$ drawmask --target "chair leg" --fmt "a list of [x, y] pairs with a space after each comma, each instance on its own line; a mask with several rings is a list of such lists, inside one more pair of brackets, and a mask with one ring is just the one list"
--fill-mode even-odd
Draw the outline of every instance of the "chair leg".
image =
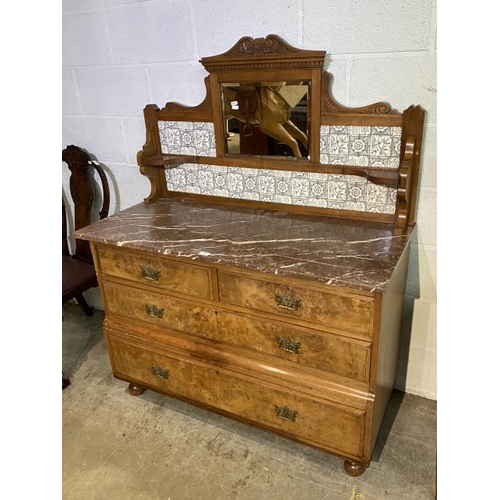
[[91, 307], [88, 304], [86, 300], [83, 295], [84, 294], [80, 294], [75, 297], [78, 303], [82, 309], [84, 313], [88, 316], [92, 316], [93, 315], [93, 311]]
[[64, 370], [62, 373], [62, 389], [64, 389], [69, 385], [71, 384], [70, 379], [64, 374]]

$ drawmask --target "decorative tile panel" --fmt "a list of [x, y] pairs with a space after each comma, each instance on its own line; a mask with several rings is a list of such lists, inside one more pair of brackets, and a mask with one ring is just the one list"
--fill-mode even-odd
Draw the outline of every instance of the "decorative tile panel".
[[398, 168], [399, 164], [402, 128], [398, 127], [372, 126], [341, 126], [321, 125], [320, 130], [320, 162], [326, 164], [361, 166]]
[[166, 170], [167, 188], [172, 191], [280, 203], [330, 208], [342, 210], [364, 211], [391, 214], [395, 213], [397, 188], [373, 184], [363, 177], [340, 174], [258, 169], [187, 163]]
[[215, 144], [215, 136], [213, 123], [209, 122], [167, 121], [158, 121], [158, 124], [162, 154], [176, 154], [212, 157], [216, 157]]

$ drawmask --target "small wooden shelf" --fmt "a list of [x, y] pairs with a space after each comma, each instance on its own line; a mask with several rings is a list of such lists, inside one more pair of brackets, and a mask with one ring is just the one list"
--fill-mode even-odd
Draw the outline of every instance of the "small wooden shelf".
[[276, 170], [283, 170], [308, 172], [342, 174], [347, 175], [361, 176], [376, 184], [394, 187], [398, 187], [398, 169], [381, 167], [362, 167], [356, 166], [315, 163], [305, 160], [290, 161], [290, 157], [282, 160], [265, 156], [259, 157], [254, 156], [246, 158], [239, 155], [213, 158], [209, 157], [178, 155], [156, 154], [142, 158], [142, 164], [146, 166], [170, 168], [179, 164], [188, 163], [228, 166], [259, 169], [271, 167]]

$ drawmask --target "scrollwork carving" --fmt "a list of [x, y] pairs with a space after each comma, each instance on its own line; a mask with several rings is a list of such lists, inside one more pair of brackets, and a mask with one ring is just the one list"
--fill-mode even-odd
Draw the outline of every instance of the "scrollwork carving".
[[325, 71], [322, 71], [322, 112], [327, 113], [349, 113], [362, 114], [385, 115], [401, 115], [398, 111], [392, 108], [390, 104], [386, 102], [379, 102], [361, 107], [348, 107], [341, 104], [335, 100], [330, 91], [331, 85], [333, 81], [332, 75]]
[[213, 118], [212, 113], [212, 101], [210, 93], [210, 84], [209, 77], [205, 77], [204, 81], [206, 92], [204, 100], [196, 106], [187, 106], [173, 102], [168, 102], [159, 114], [159, 119], [162, 117], [172, 120], [172, 114], [179, 113], [183, 118], [187, 118], [193, 116], [200, 122], [202, 118], [210, 122]]
[[286, 53], [292, 51], [298, 51], [289, 45], [276, 35], [270, 35], [265, 38], [259, 38], [255, 39], [250, 37], [244, 37], [234, 46], [234, 51], [239, 54], [261, 54], [282, 53]]
[[326, 51], [316, 51], [299, 49], [290, 45], [276, 35], [269, 35], [264, 38], [254, 38], [247, 36], [240, 39], [231, 49], [220, 55], [202, 58], [201, 62], [207, 71], [212, 72], [227, 70], [255, 69], [322, 68]]

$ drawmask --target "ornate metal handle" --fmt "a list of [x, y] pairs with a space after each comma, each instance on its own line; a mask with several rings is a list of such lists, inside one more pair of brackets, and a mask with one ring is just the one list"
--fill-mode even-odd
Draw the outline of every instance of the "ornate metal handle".
[[285, 351], [293, 353], [298, 354], [301, 346], [301, 342], [290, 338], [284, 337], [278, 337], [276, 338], [279, 348]]
[[151, 366], [151, 370], [153, 374], [159, 378], [166, 379], [169, 377], [170, 370], [162, 367], [158, 365], [152, 364]]
[[298, 417], [298, 412], [286, 406], [283, 406], [275, 405], [275, 412], [276, 416], [282, 419], [287, 420], [293, 422], [295, 422], [297, 415]]
[[164, 309], [157, 306], [153, 304], [146, 304], [145, 307], [147, 315], [154, 318], [161, 318], [163, 317]]
[[157, 270], [150, 266], [141, 266], [141, 277], [142, 277], [148, 280], [154, 281], [158, 281], [160, 277], [160, 271]]
[[284, 309], [297, 311], [301, 305], [301, 299], [292, 297], [287, 290], [288, 295], [281, 295], [277, 293], [275, 294], [275, 298], [277, 306]]

